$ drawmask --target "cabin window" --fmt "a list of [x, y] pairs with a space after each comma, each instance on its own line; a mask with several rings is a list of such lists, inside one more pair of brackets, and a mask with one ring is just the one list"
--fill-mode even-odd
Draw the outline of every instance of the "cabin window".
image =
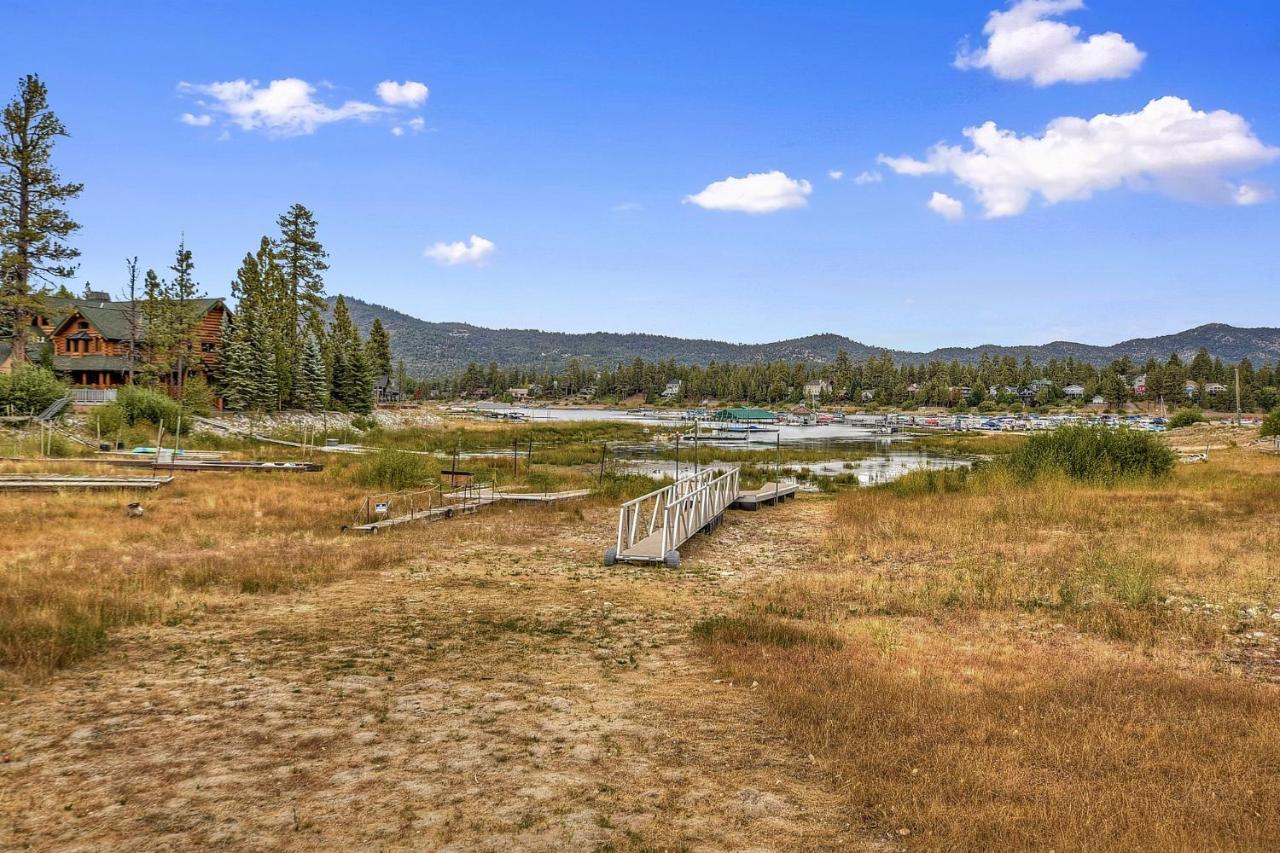
[[214, 343], [205, 341], [206, 342], [201, 342], [201, 351], [204, 353], [213, 353], [217, 351], [217, 347]]
[[86, 321], [79, 321], [76, 327], [80, 330], [87, 330], [89, 327], [89, 323]]

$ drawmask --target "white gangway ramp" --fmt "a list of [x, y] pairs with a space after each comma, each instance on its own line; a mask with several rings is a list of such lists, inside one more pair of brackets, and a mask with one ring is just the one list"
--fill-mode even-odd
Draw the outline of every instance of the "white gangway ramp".
[[672, 568], [678, 567], [680, 561], [679, 548], [695, 534], [718, 524], [724, 513], [739, 496], [739, 469], [735, 467], [727, 470], [709, 469], [683, 478], [669, 485], [627, 502], [621, 506], [616, 544], [605, 553], [605, 564], [610, 565], [616, 562], [661, 562]]

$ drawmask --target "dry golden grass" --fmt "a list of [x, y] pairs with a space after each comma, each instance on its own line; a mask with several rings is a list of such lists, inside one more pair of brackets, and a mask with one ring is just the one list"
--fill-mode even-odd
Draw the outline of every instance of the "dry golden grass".
[[813, 571], [793, 575], [758, 592], [737, 617], [706, 624], [701, 632], [713, 657], [736, 679], [758, 681], [776, 721], [823, 765], [851, 809], [896, 842], [928, 849], [1266, 849], [1280, 836], [1280, 693], [1265, 680], [1280, 675], [1280, 660], [1265, 670], [1236, 671], [1223, 662], [1241, 630], [1278, 632], [1268, 615], [1280, 608], [1280, 460], [1235, 449], [1216, 455], [1209, 465], [1180, 466], [1170, 482], [1105, 489], [1050, 479], [1023, 487], [995, 473], [977, 476], [960, 492], [929, 494], [872, 490], [847, 493], [835, 503], [827, 543]]
[[[331, 579], [342, 573], [373, 567], [400, 556], [393, 541], [359, 542], [341, 533], [341, 526], [350, 522], [362, 491], [348, 484], [343, 461], [318, 474], [245, 473], [178, 473], [176, 481], [153, 492], [0, 493], [0, 517], [9, 533], [0, 545], [0, 665], [34, 676], [99, 651], [112, 628], [133, 623], [180, 620], [191, 607], [200, 607], [211, 593], [246, 594], [296, 588]], [[123, 507], [138, 498], [147, 510], [143, 519], [126, 518]], [[39, 469], [40, 463], [6, 466], [6, 470]], [[62, 466], [57, 470], [71, 474], [79, 469]]]

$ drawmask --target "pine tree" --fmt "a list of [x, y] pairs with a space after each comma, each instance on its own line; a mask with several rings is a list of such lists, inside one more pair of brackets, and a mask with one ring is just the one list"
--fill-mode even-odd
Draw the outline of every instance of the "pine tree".
[[198, 322], [194, 301], [202, 296], [193, 275], [195, 267], [192, 254], [185, 244], [185, 236], [183, 236], [176, 251], [174, 264], [170, 268], [175, 275], [172, 282], [167, 284], [167, 302], [169, 314], [164, 321], [171, 326], [174, 355], [174, 365], [177, 375], [177, 385], [181, 399], [185, 386], [186, 372], [195, 358]]
[[299, 382], [295, 394], [296, 402], [304, 409], [312, 412], [322, 410], [328, 398], [327, 376], [318, 341], [313, 334], [306, 334], [304, 341], [300, 364]]
[[[281, 235], [270, 243], [282, 278], [281, 327], [286, 352], [289, 356], [289, 379], [299, 375], [302, 344], [308, 332], [315, 335], [324, 357], [326, 346], [322, 317], [325, 309], [323, 272], [328, 269], [326, 252], [316, 237], [316, 221], [311, 211], [301, 204], [294, 204], [276, 220]], [[286, 388], [286, 397], [292, 396]]]
[[392, 361], [389, 336], [379, 318], [375, 318], [369, 332], [367, 343], [367, 352], [370, 369], [375, 377], [390, 377], [392, 373]]
[[357, 339], [357, 343], [348, 353], [348, 362], [347, 385], [344, 396], [348, 408], [353, 412], [366, 415], [373, 409], [373, 378], [366, 352]]
[[272, 408], [280, 408], [286, 401], [292, 399], [295, 372], [301, 348], [301, 342], [298, 336], [295, 306], [291, 297], [288, 280], [278, 262], [270, 240], [264, 236], [261, 240], [255, 257], [262, 294], [260, 305], [259, 335], [271, 352], [270, 362], [274, 367], [273, 383], [280, 398]]
[[258, 395], [251, 355], [244, 330], [237, 321], [232, 326], [225, 352], [222, 390], [226, 406], [231, 410], [242, 411], [252, 408]]
[[12, 358], [16, 367], [26, 361], [26, 343], [31, 314], [42, 309], [41, 291], [54, 279], [70, 278], [76, 269], [72, 262], [80, 253], [65, 241], [80, 227], [69, 215], [64, 204], [80, 195], [83, 184], [62, 182], [51, 164], [53, 146], [58, 139], [69, 135], [64, 125], [48, 107], [47, 89], [36, 74], [20, 79], [17, 96], [0, 112], [0, 315], [11, 324], [13, 339]]
[[278, 408], [280, 395], [277, 332], [269, 293], [264, 282], [259, 257], [247, 253], [232, 285], [232, 292], [237, 301], [237, 312], [227, 370], [228, 398], [234, 400], [237, 408], [271, 410]]
[[366, 349], [352, 320], [344, 298], [340, 294], [335, 301], [329, 338], [333, 354], [332, 387], [331, 397], [355, 412], [366, 413], [372, 409], [373, 397], [373, 378], [366, 353]]
[[169, 290], [153, 269], [149, 269], [144, 273], [143, 296], [140, 311], [143, 321], [142, 327], [143, 333], [144, 374], [148, 383], [159, 383], [172, 374], [175, 345], [175, 327], [171, 320], [173, 314]]

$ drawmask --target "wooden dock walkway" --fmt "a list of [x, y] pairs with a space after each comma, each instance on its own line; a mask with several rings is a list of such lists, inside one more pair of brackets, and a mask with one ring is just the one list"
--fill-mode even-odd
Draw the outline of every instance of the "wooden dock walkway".
[[348, 529], [365, 533], [377, 533], [388, 528], [415, 522], [447, 519], [460, 514], [472, 513], [485, 506], [504, 501], [519, 503], [551, 504], [588, 497], [592, 490], [584, 489], [537, 493], [498, 492], [489, 487], [471, 487], [440, 494], [440, 504], [429, 503], [421, 509], [413, 508], [409, 512], [354, 526]]
[[0, 491], [53, 491], [69, 489], [82, 490], [92, 490], [153, 489], [173, 481], [173, 477], [137, 477], [87, 476], [47, 474], [15, 474], [13, 475], [0, 475]]

